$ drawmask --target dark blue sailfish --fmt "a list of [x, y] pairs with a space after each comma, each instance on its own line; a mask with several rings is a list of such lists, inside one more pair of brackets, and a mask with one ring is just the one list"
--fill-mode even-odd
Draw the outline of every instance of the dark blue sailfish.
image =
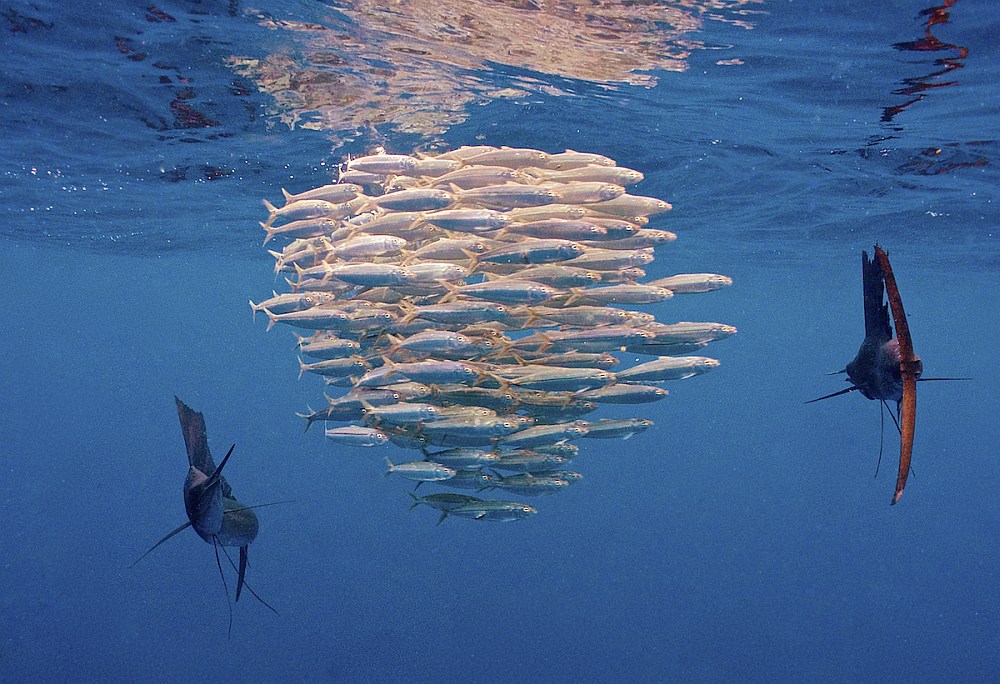
[[[862, 264], [865, 337], [856, 355], [840, 373], [846, 373], [850, 387], [806, 402], [811, 403], [857, 390], [869, 400], [878, 400], [885, 409], [888, 401], [896, 401], [896, 414], [888, 411], [901, 435], [900, 460], [896, 486], [891, 504], [897, 503], [902, 494], [909, 474], [914, 438], [917, 382], [936, 380], [966, 380], [970, 378], [922, 378], [923, 363], [915, 353], [905, 314], [893, 271], [886, 252], [878, 245], [874, 245], [875, 258], [869, 258], [867, 251], [862, 251]], [[893, 337], [892, 322], [894, 321], [897, 335]], [[880, 446], [879, 463], [883, 452]]]
[[[222, 576], [228, 602], [228, 589], [219, 556], [219, 547], [239, 547], [239, 559], [236, 601], [240, 598], [244, 586], [265, 606], [277, 614], [276, 610], [258, 596], [245, 582], [249, 544], [253, 542], [259, 532], [259, 521], [252, 508], [238, 501], [222, 473], [235, 448], [233, 444], [220, 464], [216, 466], [209, 449], [204, 416], [185, 405], [180, 399], [175, 397], [189, 462], [189, 468], [183, 487], [184, 502], [188, 521], [168, 533], [134, 562], [133, 566], [160, 545], [188, 527], [192, 527], [203, 540], [213, 545], [219, 570]], [[231, 633], [232, 613], [230, 604], [229, 629]]]

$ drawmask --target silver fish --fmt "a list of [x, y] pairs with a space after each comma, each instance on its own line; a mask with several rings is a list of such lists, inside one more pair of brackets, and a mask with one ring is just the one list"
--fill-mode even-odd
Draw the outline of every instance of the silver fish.
[[343, 213], [343, 206], [320, 200], [304, 200], [291, 203], [280, 208], [276, 207], [266, 200], [262, 201], [269, 214], [268, 219], [263, 224], [266, 230], [270, 228], [274, 221], [279, 219], [291, 222], [303, 220], [331, 217], [339, 218], [338, 214]]
[[466, 238], [446, 238], [435, 240], [409, 253], [409, 259], [423, 259], [437, 261], [462, 261], [470, 259], [474, 255], [484, 253], [498, 244], [493, 241], [478, 237], [470, 237]]
[[506, 232], [538, 238], [553, 238], [584, 241], [591, 240], [599, 240], [607, 235], [606, 229], [593, 223], [583, 220], [557, 219], [550, 219], [523, 223], [512, 223], [506, 227]]
[[326, 235], [337, 229], [340, 225], [338, 220], [324, 216], [306, 218], [289, 222], [276, 227], [263, 222], [258, 223], [265, 230], [266, 234], [263, 244], [265, 245], [273, 238], [277, 236], [292, 238], [308, 238]]
[[402, 267], [391, 264], [348, 263], [344, 264], [327, 265], [325, 270], [328, 275], [341, 281], [356, 285], [368, 287], [374, 287], [398, 285], [404, 285], [412, 281], [413, 277], [411, 272]]
[[403, 174], [417, 167], [418, 159], [405, 155], [377, 154], [352, 159], [347, 162], [347, 171], [358, 171], [367, 173], [384, 175], [395, 174]]
[[306, 372], [314, 373], [329, 377], [342, 377], [361, 374], [367, 371], [370, 367], [361, 357], [352, 356], [344, 358], [334, 358], [311, 363], [306, 363], [299, 359], [300, 370], [299, 379]]
[[558, 170], [572, 169], [590, 165], [609, 166], [615, 166], [615, 161], [605, 156], [599, 154], [578, 152], [571, 150], [564, 151], [566, 152], [550, 155], [543, 168]]
[[668, 394], [667, 390], [655, 386], [634, 384], [617, 384], [581, 392], [578, 396], [583, 399], [599, 403], [624, 404], [635, 404], [652, 402], [665, 398]]
[[648, 343], [655, 344], [694, 343], [709, 342], [720, 340], [736, 334], [737, 330], [734, 326], [711, 322], [680, 322], [672, 324], [664, 324], [653, 322], [643, 327], [654, 335], [653, 339]]
[[632, 267], [639, 267], [651, 263], [654, 259], [654, 255], [643, 250], [619, 250], [596, 248], [586, 248], [585, 254], [564, 263], [568, 266], [596, 271], [615, 271]]
[[588, 165], [560, 170], [544, 169], [525, 169], [526, 173], [537, 176], [546, 181], [553, 181], [562, 183], [581, 182], [597, 182], [608, 183], [623, 186], [638, 183], [644, 179], [644, 175], [640, 172], [629, 168], [604, 165]]
[[536, 514], [538, 510], [524, 503], [489, 500], [479, 502], [458, 507], [448, 511], [449, 515], [471, 518], [471, 519], [501, 522], [507, 522], [526, 519]]
[[585, 249], [581, 244], [572, 241], [556, 239], [531, 239], [491, 250], [479, 256], [478, 260], [482, 262], [501, 263], [534, 264], [569, 260], [578, 257], [584, 253]]
[[515, 169], [498, 166], [477, 165], [464, 167], [436, 178], [433, 183], [433, 187], [446, 187], [453, 186], [463, 189], [468, 189], [511, 182], [524, 184], [530, 182], [531, 178]]
[[668, 357], [664, 356], [617, 373], [616, 378], [618, 382], [654, 382], [678, 379], [684, 379], [710, 371], [720, 365], [717, 360], [706, 357], [693, 356], [685, 357]]
[[575, 422], [552, 425], [546, 425], [531, 427], [508, 436], [500, 440], [500, 446], [507, 448], [528, 448], [540, 445], [553, 444], [562, 441], [576, 439], [585, 436], [587, 431], [586, 424]]
[[420, 482], [438, 482], [450, 479], [454, 477], [456, 470], [436, 462], [424, 461], [413, 461], [396, 464], [386, 457], [388, 468], [385, 474], [386, 478], [394, 474], [407, 479]]
[[384, 210], [408, 212], [425, 212], [443, 209], [453, 204], [455, 199], [449, 192], [440, 189], [421, 188], [401, 190], [374, 197], [366, 197], [369, 206], [376, 206]]
[[581, 182], [565, 184], [557, 183], [540, 185], [551, 190], [557, 195], [559, 203], [572, 204], [586, 204], [606, 202], [622, 197], [626, 194], [625, 188], [619, 185], [597, 182]]
[[656, 198], [625, 194], [604, 202], [593, 203], [588, 205], [589, 209], [614, 217], [625, 217], [648, 216], [672, 210], [672, 205]]
[[506, 214], [490, 209], [470, 209], [452, 209], [437, 211], [429, 211], [422, 214], [423, 220], [443, 229], [469, 233], [487, 232], [503, 228], [510, 224], [511, 220]]
[[341, 182], [326, 185], [296, 194], [291, 194], [282, 187], [281, 191], [284, 196], [286, 205], [295, 202], [310, 199], [320, 199], [335, 204], [342, 203], [354, 199], [361, 193], [362, 189], [359, 185]]
[[337, 442], [348, 446], [365, 447], [384, 446], [389, 440], [389, 435], [385, 432], [374, 428], [355, 426], [346, 426], [344, 427], [332, 428], [325, 430], [325, 436]]
[[653, 422], [647, 419], [631, 418], [624, 419], [603, 419], [588, 423], [586, 438], [610, 439], [615, 438], [628, 439], [633, 435], [652, 427]]
[[348, 339], [342, 339], [334, 334], [324, 332], [310, 337], [297, 336], [298, 347], [302, 353], [313, 358], [322, 359], [340, 358], [353, 355], [359, 352], [361, 348], [359, 342]]
[[489, 280], [478, 283], [454, 287], [450, 290], [452, 295], [458, 294], [501, 303], [522, 304], [536, 304], [549, 300], [558, 293], [554, 288], [535, 282], [510, 278]]
[[531, 207], [555, 203], [559, 200], [557, 193], [550, 189], [536, 186], [509, 183], [472, 188], [465, 191], [455, 187], [452, 192], [464, 206], [475, 205], [486, 208], [502, 210], [526, 207]]
[[502, 148], [485, 151], [475, 155], [467, 157], [462, 160], [466, 165], [488, 165], [515, 168], [519, 168], [535, 166], [544, 166], [551, 157], [543, 151], [527, 148], [522, 148], [500, 147]]
[[527, 496], [534, 496], [554, 493], [569, 487], [569, 481], [555, 477], [530, 474], [524, 474], [501, 477], [493, 483], [492, 488], [496, 488]]
[[428, 459], [455, 469], [478, 469], [496, 464], [500, 459], [498, 455], [492, 452], [481, 449], [465, 447], [460, 447], [427, 454]]
[[654, 281], [650, 284], [669, 289], [676, 294], [700, 293], [712, 291], [732, 285], [732, 279], [722, 275], [706, 273], [697, 273], [695, 274], [679, 274]]

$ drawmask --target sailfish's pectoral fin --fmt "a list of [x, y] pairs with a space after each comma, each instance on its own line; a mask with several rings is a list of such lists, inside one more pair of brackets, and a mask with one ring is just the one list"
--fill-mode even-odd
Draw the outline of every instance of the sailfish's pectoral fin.
[[805, 404], [812, 403], [831, 398], [838, 396], [857, 390], [859, 388], [856, 386], [851, 386], [851, 387], [826, 395], [804, 402]]
[[154, 550], [168, 540], [185, 529], [191, 526], [191, 522], [189, 520], [168, 533], [150, 548], [128, 567], [132, 568], [137, 564]]

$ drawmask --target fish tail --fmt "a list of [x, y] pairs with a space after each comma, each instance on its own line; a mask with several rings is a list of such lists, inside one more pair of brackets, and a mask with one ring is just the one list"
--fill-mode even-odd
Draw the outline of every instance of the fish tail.
[[553, 343], [550, 337], [549, 337], [540, 331], [536, 331], [535, 335], [540, 338], [542, 342], [537, 350], [539, 353], [547, 351], [548, 349], [552, 347]]
[[249, 299], [248, 301], [253, 313], [253, 320], [255, 320], [255, 318], [257, 311], [259, 311], [261, 307], [260, 307], [251, 300], [253, 299]]
[[259, 220], [259, 225], [266, 231], [266, 235], [263, 241], [262, 246], [267, 244], [272, 238], [275, 232], [275, 230], [271, 228], [270, 223], [260, 222]]
[[442, 284], [447, 291], [448, 292], [439, 298], [438, 303], [446, 303], [454, 300], [458, 295], [458, 286], [445, 281], [438, 281], [441, 286]]
[[300, 357], [297, 357], [300, 367], [300, 371], [298, 377], [299, 381], [302, 376], [307, 369], [307, 366]]
[[266, 199], [263, 199], [262, 202], [264, 206], [269, 213], [268, 220], [264, 224], [266, 229], [270, 227], [277, 215], [278, 209]]
[[293, 199], [293, 195], [286, 190], [285, 188], [281, 188], [281, 191], [284, 197], [286, 205], [292, 201], [294, 201]]
[[284, 267], [284, 256], [282, 253], [272, 250], [268, 250], [268, 252], [275, 260], [275, 266], [274, 271], [277, 275]]
[[467, 277], [473, 275], [477, 270], [479, 266], [479, 259], [480, 255], [470, 251], [464, 249], [462, 250], [469, 258], [469, 263], [466, 274]]
[[384, 477], [388, 478], [392, 473], [394, 468], [394, 464], [392, 462], [389, 457], [384, 457], [387, 464], [388, 468], [384, 474]]
[[278, 322], [277, 315], [272, 312], [266, 308], [263, 308], [264, 313], [269, 317], [269, 322], [266, 331], [268, 331]]

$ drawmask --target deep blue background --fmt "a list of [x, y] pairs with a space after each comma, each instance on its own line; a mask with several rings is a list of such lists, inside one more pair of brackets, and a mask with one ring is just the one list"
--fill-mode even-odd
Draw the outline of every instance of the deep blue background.
[[[624, 88], [608, 99], [584, 83], [577, 98], [531, 97], [480, 107], [444, 137], [449, 146], [478, 142], [601, 152], [647, 174], [637, 191], [671, 200], [676, 208], [663, 225], [681, 235], [648, 269], [651, 277], [704, 270], [731, 275], [733, 288], [650, 307], [660, 320], [716, 320], [737, 325], [740, 335], [709, 348], [723, 366], [709, 375], [670, 385], [669, 399], [635, 413], [656, 420], [656, 427], [625, 442], [585, 442], [576, 466], [587, 478], [569, 493], [540, 499], [535, 519], [505, 526], [450, 520], [438, 527], [430, 510], [407, 512], [403, 483], [382, 479], [382, 453], [335, 449], [293, 415], [320, 396], [316, 379], [298, 380], [291, 336], [252, 320], [245, 300], [270, 292], [272, 262], [259, 247], [259, 198], [321, 183], [346, 150], [332, 150], [323, 133], [270, 125], [263, 94], [234, 95], [223, 57], [266, 49], [278, 37], [216, 7], [198, 22], [155, 27], [145, 48], [180, 62], [226, 137], [153, 130], [141, 121], [168, 110], [161, 94], [114, 46], [113, 36], [149, 31], [141, 2], [68, 10], [56, 2], [2, 3], [0, 98], [0, 256], [5, 314], [0, 332], [0, 678], [5, 680], [284, 681], [990, 681], [1000, 668], [997, 424], [998, 146], [1000, 12], [992, 1], [959, 1], [934, 35], [969, 50], [962, 67], [929, 82], [952, 81], [883, 123], [883, 111], [913, 97], [892, 92], [940, 68], [934, 60], [956, 54], [893, 49], [924, 34], [921, 3], [767, 2], [750, 31], [711, 21], [697, 38], [726, 50], [695, 52], [685, 73], [662, 73], [656, 89]], [[853, 395], [806, 407], [802, 401], [842, 388], [835, 371], [854, 355], [862, 333], [859, 251], [877, 241], [888, 247], [926, 375], [971, 375], [973, 382], [920, 385], [915, 473], [900, 504], [890, 509], [897, 444], [890, 429], [879, 480], [872, 480], [880, 435], [877, 406]], [[260, 511], [262, 531], [251, 550], [249, 582], [282, 614], [277, 618], [247, 597], [235, 609], [233, 639], [226, 641], [226, 607], [211, 549], [186, 532], [129, 571], [132, 560], [185, 517], [180, 495], [185, 466], [172, 395], [205, 413], [214, 451], [238, 443], [227, 477], [246, 503], [297, 500]], [[268, 10], [322, 20], [322, 5], [300, 2]], [[15, 31], [15, 16], [32, 16], [52, 24]], [[399, 135], [389, 141], [403, 152], [421, 140]], [[181, 17], [188, 5], [160, 5]], [[215, 166], [232, 173], [210, 181]]]

